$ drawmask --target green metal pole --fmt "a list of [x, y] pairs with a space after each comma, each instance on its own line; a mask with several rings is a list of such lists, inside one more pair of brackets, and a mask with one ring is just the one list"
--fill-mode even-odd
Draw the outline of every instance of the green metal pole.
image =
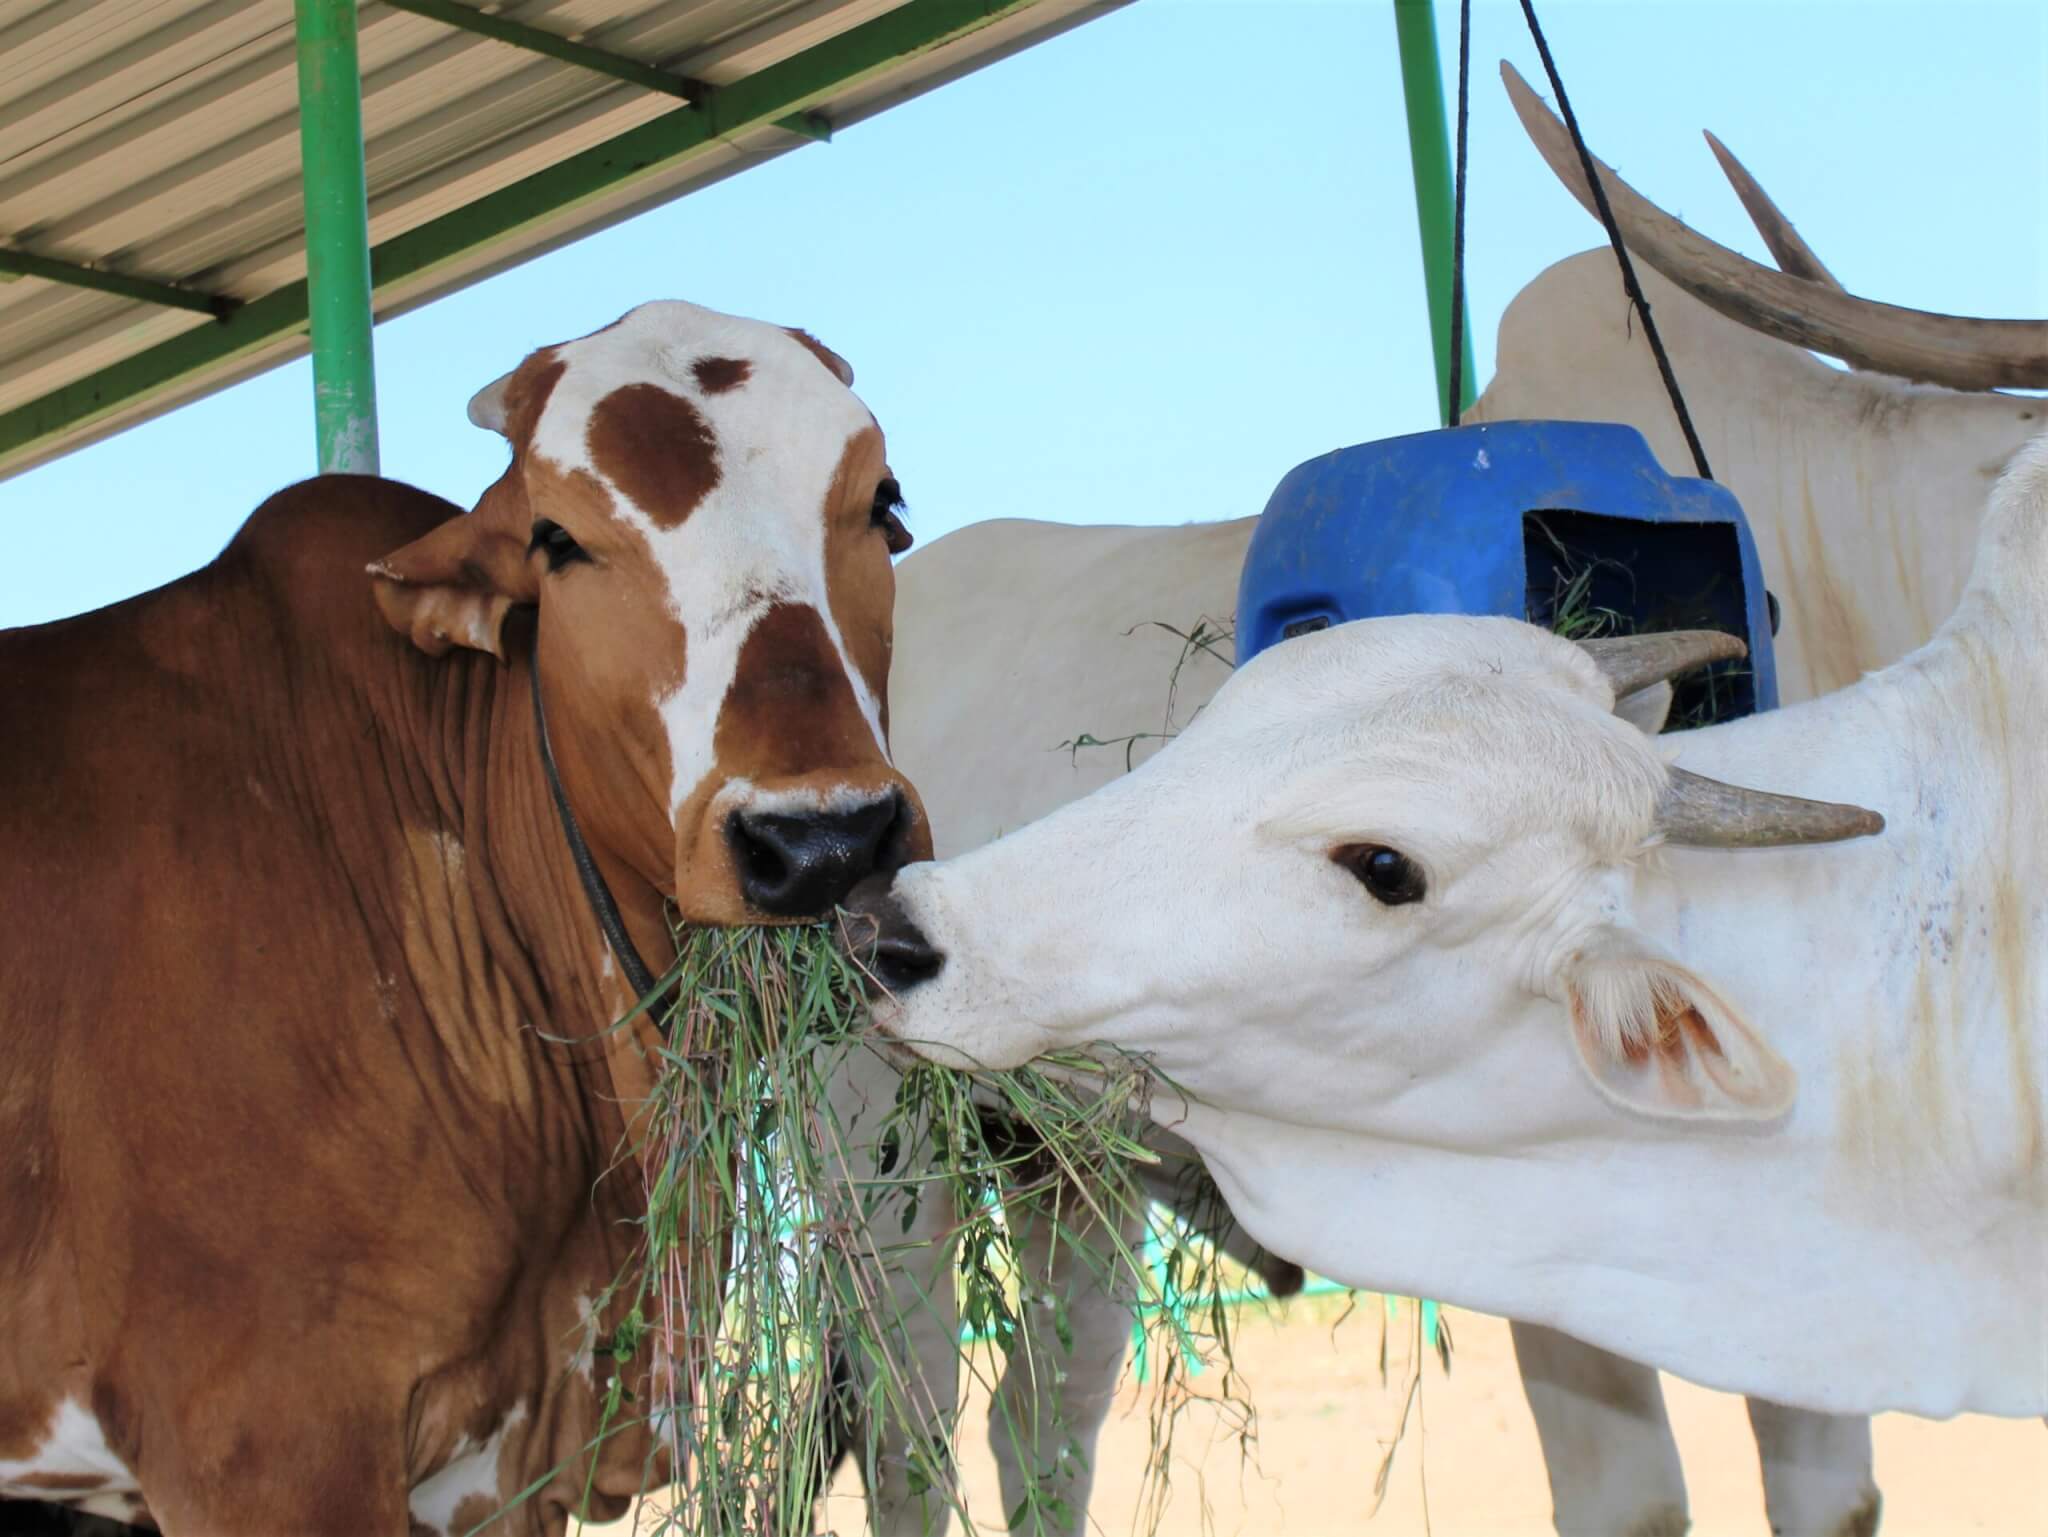
[[[1394, 17], [1399, 48], [1427, 301], [1435, 360], [1437, 409], [1443, 421], [1450, 369], [1450, 316], [1453, 250], [1453, 186], [1444, 94], [1431, 0], [1394, 0]], [[1468, 318], [1462, 327], [1460, 407], [1468, 407], [1476, 394]]]
[[308, 263], [308, 296], [319, 464], [322, 473], [376, 473], [379, 467], [372, 332], [371, 283], [355, 0], [295, 0], [303, 191]]

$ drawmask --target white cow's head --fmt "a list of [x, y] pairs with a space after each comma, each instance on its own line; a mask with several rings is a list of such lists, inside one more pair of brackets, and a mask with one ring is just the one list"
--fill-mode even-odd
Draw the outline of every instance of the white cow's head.
[[[1765, 1119], [1784, 1112], [1795, 1088], [1789, 1066], [1708, 980], [1691, 972], [1631, 921], [1631, 874], [1659, 843], [1808, 843], [1873, 831], [1882, 822], [1859, 810], [1738, 791], [1667, 768], [1654, 741], [1614, 712], [1617, 701], [1699, 661], [1741, 650], [1729, 637], [1652, 637], [1580, 647], [1509, 619], [1426, 617], [1361, 621], [1283, 643], [1242, 667], [1188, 732], [1135, 773], [982, 850], [864, 886], [853, 905], [879, 928], [877, 1023], [939, 1061], [1009, 1067], [1052, 1049], [1102, 1042], [1151, 1055], [1165, 1075], [1202, 1103], [1299, 1125], [1501, 1145], [1502, 1137], [1570, 1134], [1544, 1117], [1610, 1113], [1593, 1094], [1543, 1095], [1544, 1082], [1581, 1071], [1606, 1099], [1664, 1118]], [[1447, 1094], [1487, 1107], [1487, 1125], [1442, 1112]]]
[[474, 397], [470, 417], [509, 440], [511, 464], [475, 507], [371, 566], [376, 599], [389, 622], [432, 655], [460, 646], [504, 656], [507, 616], [532, 611], [552, 745], [569, 795], [595, 847], [677, 901], [687, 919], [717, 923], [820, 915], [862, 877], [930, 848], [914, 793], [888, 759], [886, 703], [894, 582], [890, 556], [909, 546], [878, 423], [851, 389], [852, 369], [805, 333], [674, 302], [645, 303], [597, 334], [543, 349]]

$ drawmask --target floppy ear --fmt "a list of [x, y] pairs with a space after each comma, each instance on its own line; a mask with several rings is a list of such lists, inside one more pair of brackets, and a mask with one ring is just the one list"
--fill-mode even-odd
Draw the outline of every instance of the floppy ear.
[[1661, 681], [1617, 700], [1614, 709], [1615, 714], [1635, 726], [1646, 735], [1655, 736], [1664, 729], [1674, 697], [1671, 683]]
[[1619, 925], [1605, 925], [1563, 964], [1558, 981], [1579, 1060], [1603, 1095], [1623, 1107], [1668, 1120], [1769, 1120], [1789, 1110], [1796, 1094], [1796, 1075], [1788, 1063], [1709, 985], [1639, 932]]
[[506, 494], [500, 481], [473, 512], [456, 516], [368, 567], [378, 608], [391, 626], [428, 654], [438, 656], [456, 644], [503, 658], [500, 630], [511, 607], [538, 601], [537, 578], [528, 557], [523, 498]]

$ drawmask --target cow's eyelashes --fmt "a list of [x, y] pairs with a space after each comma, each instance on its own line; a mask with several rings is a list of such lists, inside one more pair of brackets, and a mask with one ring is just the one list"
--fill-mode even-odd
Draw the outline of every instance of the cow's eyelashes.
[[1386, 906], [1399, 906], [1419, 901], [1426, 895], [1427, 883], [1421, 868], [1398, 850], [1378, 844], [1346, 845], [1334, 851], [1331, 858], [1351, 872], [1377, 901]]
[[565, 529], [550, 519], [537, 519], [533, 525], [529, 553], [539, 551], [545, 554], [550, 572], [555, 572], [576, 561], [590, 561], [589, 555]]
[[872, 525], [884, 532], [890, 555], [900, 555], [911, 547], [913, 538], [902, 519], [907, 510], [900, 485], [892, 475], [883, 478], [878, 484], [875, 492], [871, 517]]

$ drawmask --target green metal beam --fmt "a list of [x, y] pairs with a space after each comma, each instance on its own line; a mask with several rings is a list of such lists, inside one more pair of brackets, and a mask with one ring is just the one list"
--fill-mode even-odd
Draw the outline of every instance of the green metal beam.
[[94, 290], [157, 305], [188, 310], [222, 319], [237, 306], [235, 300], [149, 279], [134, 277], [10, 249], [0, 249], [0, 280], [24, 276], [64, 285]]
[[323, 473], [377, 473], [378, 459], [371, 282], [357, 33], [356, 0], [296, 0], [298, 90], [316, 426], [319, 467]]
[[670, 71], [582, 44], [508, 18], [485, 13], [452, 0], [384, 0], [388, 6], [478, 34], [652, 91], [692, 101], [703, 92], [700, 84]]
[[[1453, 242], [1453, 184], [1441, 69], [1431, 0], [1394, 0], [1394, 16], [1400, 57], [1427, 302], [1435, 359], [1437, 411], [1443, 421], [1449, 384]], [[1469, 319], [1462, 322], [1460, 408], [1468, 407], [1476, 396]]]
[[[712, 93], [702, 105], [685, 106], [383, 243], [371, 252], [372, 280], [378, 289], [414, 279], [538, 223], [706, 153], [732, 134], [806, 113], [821, 99], [899, 63], [957, 40], [1034, 4], [1037, 0], [910, 0], [905, 4]], [[0, 472], [50, 436], [76, 429], [200, 370], [218, 366], [307, 328], [307, 284], [298, 281], [243, 306], [217, 326], [189, 332], [0, 415]]]
[[[567, 39], [553, 33], [448, 0], [385, 0], [389, 6], [542, 55], [661, 94], [700, 105], [719, 89], [714, 85]], [[805, 113], [778, 120], [777, 126], [815, 141], [830, 141], [830, 124], [816, 113]]]

